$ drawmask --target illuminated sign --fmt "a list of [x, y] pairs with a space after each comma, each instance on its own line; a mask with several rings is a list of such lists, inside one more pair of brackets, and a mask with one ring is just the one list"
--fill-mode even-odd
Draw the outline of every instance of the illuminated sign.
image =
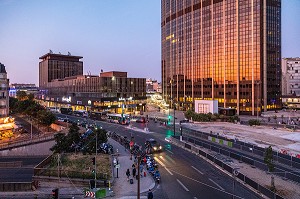
[[70, 96], [68, 97], [62, 97], [62, 101], [65, 102], [71, 102], [71, 97]]
[[91, 105], [91, 100], [88, 100], [88, 105]]

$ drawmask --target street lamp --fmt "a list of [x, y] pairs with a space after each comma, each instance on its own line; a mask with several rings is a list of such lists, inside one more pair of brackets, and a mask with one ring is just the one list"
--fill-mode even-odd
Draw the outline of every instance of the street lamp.
[[175, 135], [175, 118], [176, 120], [175, 116], [175, 112], [176, 108], [175, 104], [173, 104], [174, 112], [174, 117], [173, 122], [174, 120], [173, 124], [174, 123], [173, 125], [174, 129], [174, 137]]

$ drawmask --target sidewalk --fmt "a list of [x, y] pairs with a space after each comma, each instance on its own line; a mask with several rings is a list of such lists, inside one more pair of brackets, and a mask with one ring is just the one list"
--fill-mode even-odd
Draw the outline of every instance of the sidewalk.
[[[125, 151], [125, 150], [124, 146], [123, 146], [114, 140], [108, 137], [108, 141], [112, 146], [113, 144], [114, 152], [117, 153], [117, 149], [119, 154], [118, 158], [120, 166], [118, 170], [118, 179], [117, 176], [117, 170], [118, 169], [114, 168], [113, 175], [112, 189], [114, 193], [114, 197], [112, 198], [123, 199], [136, 198], [137, 194], [137, 188], [138, 182], [135, 178], [133, 184], [130, 184], [127, 180], [126, 171], [129, 167], [131, 174], [131, 179], [132, 177], [132, 165], [134, 162], [134, 160], [130, 160], [130, 154], [128, 150]], [[146, 196], [149, 189], [153, 189], [155, 187], [155, 183], [153, 177], [149, 175], [146, 169], [144, 167], [144, 171], [146, 171], [147, 175], [145, 178], [144, 176], [140, 178], [140, 188], [141, 198], [146, 198], [143, 196]]]

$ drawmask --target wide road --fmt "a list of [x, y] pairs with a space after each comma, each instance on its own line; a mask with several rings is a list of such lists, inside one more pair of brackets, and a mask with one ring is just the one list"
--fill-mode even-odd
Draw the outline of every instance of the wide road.
[[[97, 124], [102, 126], [106, 130], [115, 132], [123, 136], [129, 137], [133, 136], [136, 143], [142, 145], [148, 138], [154, 138], [164, 146], [164, 151], [153, 156], [158, 163], [161, 174], [161, 183], [156, 188], [154, 192], [155, 198], [170, 199], [174, 198], [195, 199], [206, 199], [210, 198], [231, 199], [233, 191], [233, 180], [229, 177], [213, 167], [208, 163], [197, 156], [165, 141], [165, 138], [173, 135], [173, 132], [160, 125], [151, 120], [147, 125], [150, 131], [148, 132], [134, 131], [127, 126], [97, 121]], [[247, 198], [251, 199], [258, 198], [255, 194], [236, 183], [234, 193], [238, 196], [234, 198]], [[142, 129], [146, 127], [145, 124], [136, 123], [132, 121], [132, 125], [136, 128]], [[70, 116], [68, 117], [72, 118], [74, 117]], [[93, 123], [95, 121], [89, 121]]]

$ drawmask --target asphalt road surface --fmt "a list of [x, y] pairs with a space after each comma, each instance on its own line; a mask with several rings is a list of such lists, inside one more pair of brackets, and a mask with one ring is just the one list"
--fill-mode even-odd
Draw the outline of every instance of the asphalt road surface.
[[[233, 186], [234, 183], [232, 179], [197, 156], [165, 141], [165, 138], [173, 135], [173, 132], [160, 124], [150, 120], [147, 126], [150, 132], [146, 132], [134, 131], [127, 126], [97, 121], [96, 123], [108, 131], [112, 131], [129, 138], [134, 136], [134, 140], [138, 145], [143, 145], [148, 138], [153, 138], [160, 142], [164, 149], [162, 152], [153, 155], [159, 166], [159, 170], [161, 174], [161, 183], [157, 185], [154, 192], [155, 198], [168, 199], [177, 198], [206, 199], [210, 198], [212, 199], [216, 198], [221, 199], [231, 199], [233, 193], [239, 198], [255, 199], [260, 197], [237, 183], [236, 183], [234, 191]], [[145, 129], [146, 124], [133, 122], [130, 123], [136, 128]], [[67, 116], [72, 119], [82, 119], [72, 116]], [[87, 119], [87, 122], [94, 123], [94, 121]]]

